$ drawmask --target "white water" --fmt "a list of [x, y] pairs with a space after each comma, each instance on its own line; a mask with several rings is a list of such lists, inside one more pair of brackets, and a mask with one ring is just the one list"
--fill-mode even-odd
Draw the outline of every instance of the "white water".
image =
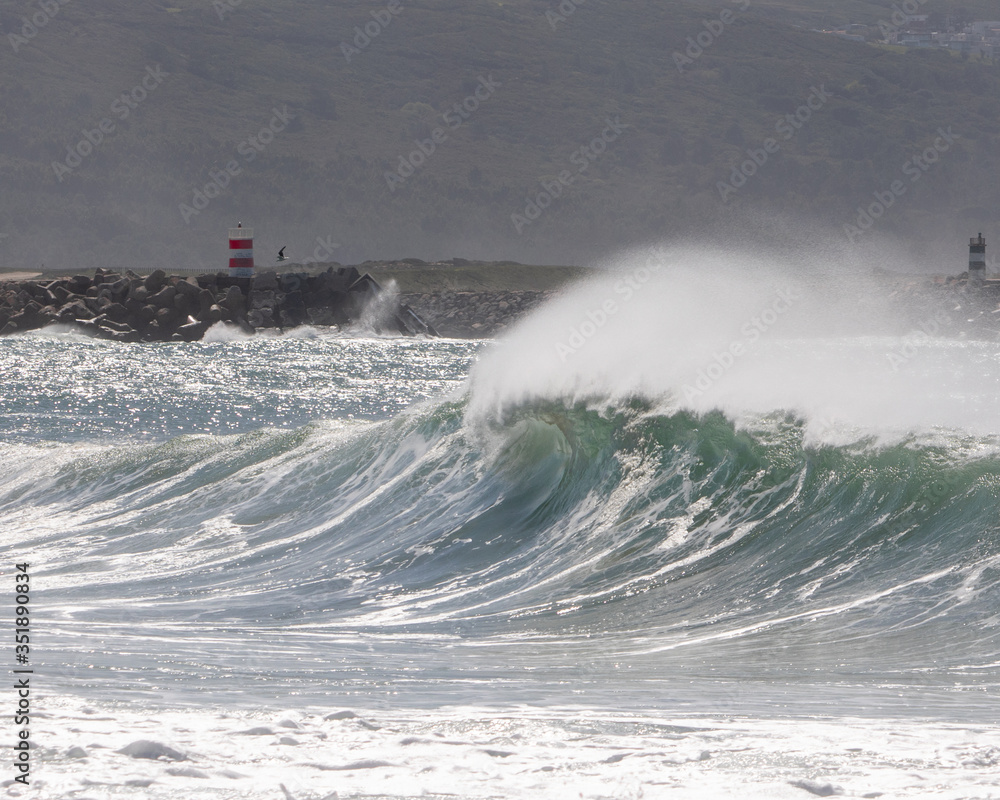
[[837, 264], [821, 270], [780, 257], [695, 249], [678, 249], [627, 255], [611, 266], [606, 274], [572, 290], [520, 324], [473, 371], [472, 419], [503, 415], [504, 409], [533, 398], [611, 401], [636, 395], [663, 402], [665, 410], [684, 407], [700, 414], [717, 408], [736, 418], [784, 410], [808, 419], [813, 438], [835, 442], [871, 435], [896, 439], [933, 430], [964, 431], [982, 436], [1000, 434], [1000, 348], [995, 343], [951, 340], [925, 334], [939, 327], [941, 309], [917, 319], [882, 286]]
[[[51, 700], [37, 728], [46, 764], [30, 795], [7, 787], [8, 796], [59, 798], [243, 798], [313, 800], [321, 798], [509, 798], [513, 800], [625, 800], [733, 798], [802, 800], [817, 795], [955, 800], [996, 797], [1000, 776], [1000, 731], [917, 719], [805, 718], [758, 718], [697, 716], [680, 713], [617, 713], [585, 707], [447, 707], [424, 711], [393, 710], [390, 694], [384, 711], [358, 713], [339, 707], [280, 710], [280, 701], [271, 709], [228, 711], [210, 707], [139, 711], [126, 702], [85, 703], [65, 698]], [[185, 760], [134, 758], [119, 751], [137, 741], [151, 741], [184, 755]]]

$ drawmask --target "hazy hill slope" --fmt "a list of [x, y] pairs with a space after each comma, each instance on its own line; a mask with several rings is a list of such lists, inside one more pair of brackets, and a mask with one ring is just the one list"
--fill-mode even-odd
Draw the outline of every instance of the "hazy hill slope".
[[[753, 6], [757, 13], [796, 24], [825, 29], [843, 25], [850, 22], [871, 25], [876, 25], [881, 21], [891, 22], [895, 10], [902, 10], [904, 3], [900, 0], [884, 0], [880, 3], [869, 0], [754, 0]], [[998, 18], [998, 9], [994, 0], [914, 0], [917, 4], [916, 13], [948, 15], [956, 19], [986, 20]]]
[[[0, 266], [146, 264], [215, 267], [224, 263], [224, 231], [238, 218], [255, 226], [261, 262], [284, 244], [294, 258], [349, 261], [395, 256], [497, 258], [562, 263], [581, 261], [615, 247], [729, 224], [746, 210], [803, 214], [838, 232], [857, 207], [898, 179], [909, 157], [932, 145], [939, 127], [951, 125], [961, 137], [879, 223], [879, 231], [948, 239], [976, 226], [996, 231], [1000, 192], [995, 176], [1000, 158], [1000, 67], [962, 62], [943, 53], [894, 53], [793, 28], [780, 14], [813, 14], [819, 0], [753, 6], [722, 26], [718, 4], [588, 0], [562, 21], [547, 15], [559, 4], [534, 0], [412, 0], [391, 16], [384, 2], [240, 2], [221, 18], [206, 0], [130, 4], [119, 0], [72, 0], [16, 52], [8, 38], [39, 5], [7, 1], [0, 11], [0, 236]], [[775, 133], [779, 119], [805, 102], [815, 86], [832, 97], [725, 203], [717, 185]], [[104, 119], [116, 126], [62, 181], [52, 167]], [[518, 226], [512, 217], [563, 171], [574, 178], [536, 221]], [[181, 209], [228, 163], [239, 171], [207, 206], [185, 221]], [[385, 177], [439, 129], [434, 151], [402, 183]], [[151, 74], [164, 75], [123, 119], [115, 101]], [[355, 26], [376, 25], [372, 12], [392, 21], [348, 59], [341, 43], [355, 43]], [[673, 60], [699, 32], [706, 41], [706, 23], [719, 32], [682, 72]], [[626, 125], [590, 162], [579, 151], [606, 131], [608, 119]], [[458, 128], [451, 108], [473, 96], [482, 78], [492, 87]], [[270, 125], [277, 131], [266, 147], [251, 141]]]

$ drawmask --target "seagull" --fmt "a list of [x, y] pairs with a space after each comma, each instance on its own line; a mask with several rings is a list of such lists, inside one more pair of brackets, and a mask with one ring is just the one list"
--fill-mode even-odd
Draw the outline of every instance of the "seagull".
[[278, 262], [283, 261], [288, 259], [288, 256], [284, 255], [284, 251], [287, 246], [283, 246], [279, 251], [277, 258]]

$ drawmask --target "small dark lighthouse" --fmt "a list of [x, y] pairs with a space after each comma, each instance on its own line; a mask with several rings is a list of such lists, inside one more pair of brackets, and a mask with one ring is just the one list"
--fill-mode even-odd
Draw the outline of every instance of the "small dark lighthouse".
[[981, 232], [979, 235], [970, 239], [969, 272], [969, 277], [970, 281], [976, 281], [980, 282], [984, 280], [986, 275], [986, 242]]

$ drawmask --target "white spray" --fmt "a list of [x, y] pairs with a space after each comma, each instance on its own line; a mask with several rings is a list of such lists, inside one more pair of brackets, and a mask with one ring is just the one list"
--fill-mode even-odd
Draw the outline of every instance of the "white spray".
[[1000, 415], [992, 399], [1000, 382], [1000, 348], [993, 344], [935, 338], [936, 317], [915, 321], [884, 283], [836, 263], [819, 270], [788, 255], [761, 255], [690, 247], [631, 253], [608, 265], [596, 278], [571, 289], [519, 325], [472, 371], [470, 419], [502, 419], [508, 408], [537, 399], [612, 404], [637, 395], [662, 405], [664, 411], [685, 408], [701, 414], [719, 408], [736, 420], [788, 411], [809, 420], [810, 434], [833, 439], [840, 433], [888, 436], [944, 429], [1000, 434]]

